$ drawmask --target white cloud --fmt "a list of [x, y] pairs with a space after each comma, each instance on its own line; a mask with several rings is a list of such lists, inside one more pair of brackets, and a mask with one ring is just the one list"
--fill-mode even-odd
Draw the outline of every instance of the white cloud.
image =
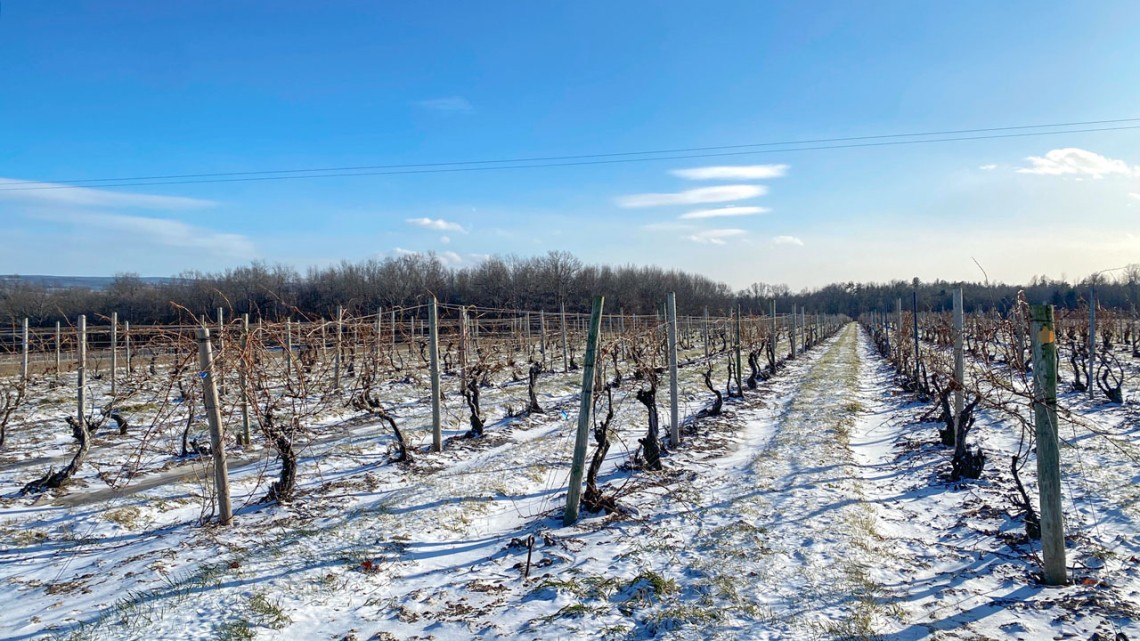
[[685, 237], [691, 241], [703, 244], [726, 245], [726, 239], [740, 237], [746, 235], [746, 231], [742, 229], [730, 228], [705, 230]]
[[751, 206], [738, 206], [734, 207], [725, 207], [699, 210], [688, 212], [680, 216], [681, 219], [701, 219], [719, 217], [726, 217], [745, 216], [769, 213], [771, 210], [765, 207]]
[[620, 197], [616, 201], [617, 205], [624, 208], [633, 208], [678, 205], [687, 205], [726, 202], [742, 200], [757, 197], [767, 193], [767, 188], [759, 185], [727, 185], [721, 186], [700, 188], [671, 193], [654, 193], [636, 194]]
[[474, 111], [472, 104], [465, 98], [458, 96], [451, 96], [418, 101], [416, 105], [429, 110], [449, 112], [470, 112]]
[[1131, 198], [1136, 200], [1140, 200], [1140, 193], [1133, 192], [1129, 192], [1128, 196]]
[[439, 240], [440, 240], [441, 244], [448, 244], [452, 241], [450, 237], [445, 235], [446, 236], [441, 236]]
[[998, 165], [994, 164], [986, 164], [979, 166], [979, 169], [985, 171], [991, 171], [996, 169]]
[[652, 223], [642, 225], [640, 229], [653, 232], [683, 232], [692, 230], [697, 228], [691, 224], [681, 223], [669, 221]]
[[60, 205], [85, 207], [132, 208], [159, 210], [182, 210], [211, 207], [215, 205], [214, 201], [185, 197], [142, 194], [103, 189], [97, 189], [50, 183], [4, 178], [0, 178], [0, 200], [22, 201], [44, 205]]
[[772, 165], [722, 166], [712, 166], [675, 170], [670, 173], [676, 176], [690, 180], [754, 180], [775, 178], [785, 176], [789, 166], [785, 164], [776, 164]]
[[169, 219], [98, 213], [42, 213], [34, 216], [39, 219], [66, 223], [86, 233], [98, 231], [118, 233], [124, 236], [124, 240], [132, 244], [201, 250], [219, 256], [252, 259], [256, 254], [255, 246], [249, 238], [240, 234], [220, 232]]
[[777, 245], [783, 245], [804, 246], [804, 242], [799, 238], [795, 236], [785, 235], [777, 236], [772, 239], [772, 244]]
[[428, 229], [439, 231], [449, 231], [463, 233], [467, 233], [465, 229], [459, 224], [441, 219], [435, 219], [424, 217], [420, 218], [414, 218], [406, 219], [406, 223]]
[[1084, 175], [1100, 178], [1110, 175], [1140, 176], [1140, 167], [1131, 167], [1123, 160], [1109, 158], [1093, 152], [1077, 148], [1063, 148], [1049, 151], [1042, 157], [1034, 156], [1026, 157], [1032, 166], [1018, 169], [1018, 173], [1045, 175]]

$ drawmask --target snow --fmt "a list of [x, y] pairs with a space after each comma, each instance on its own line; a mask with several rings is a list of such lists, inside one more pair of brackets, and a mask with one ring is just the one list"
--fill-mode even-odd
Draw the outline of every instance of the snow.
[[[283, 507], [256, 504], [276, 466], [257, 448], [231, 454], [236, 524], [229, 528], [201, 524], [210, 513], [206, 466], [198, 460], [172, 461], [168, 449], [153, 443], [135, 480], [112, 492], [96, 473], [118, 474], [114, 456], [138, 447], [113, 435], [98, 438], [89, 466], [72, 487], [56, 496], [17, 497], [22, 484], [69, 458], [70, 437], [51, 420], [62, 412], [46, 392], [0, 457], [0, 637], [8, 639], [473, 639], [653, 638], [702, 639], [1082, 639], [1117, 631], [1140, 639], [1136, 620], [1140, 542], [1133, 438], [1140, 427], [1130, 406], [1105, 406], [1064, 398], [1084, 420], [1062, 424], [1067, 530], [1074, 585], [1049, 589], [1037, 581], [1039, 544], [1024, 541], [1024, 523], [1013, 508], [1008, 456], [1017, 449], [1018, 426], [997, 411], [982, 411], [973, 435], [990, 457], [984, 477], [974, 482], [948, 483], [949, 451], [937, 444], [936, 425], [915, 422], [926, 409], [900, 390], [860, 327], [851, 323], [738, 401], [725, 401], [725, 415], [699, 420], [664, 460], [664, 472], [647, 473], [624, 465], [644, 430], [644, 409], [632, 399], [630, 380], [615, 400], [618, 434], [599, 480], [625, 509], [617, 514], [586, 514], [574, 527], [560, 523], [577, 409], [576, 373], [544, 375], [541, 400], [546, 413], [488, 423], [484, 439], [451, 438], [441, 454], [420, 449], [412, 466], [389, 463], [387, 429], [344, 412], [330, 412], [302, 453], [299, 497]], [[425, 445], [426, 406], [414, 387], [392, 383], [385, 392], [414, 443]], [[484, 406], [493, 418], [525, 396], [525, 387], [513, 384], [488, 390]], [[691, 415], [709, 399], [689, 365], [682, 408]], [[1032, 459], [1022, 475], [1034, 497]], [[524, 578], [530, 536], [534, 537], [529, 576]], [[453, 396], [452, 426], [463, 421]]]

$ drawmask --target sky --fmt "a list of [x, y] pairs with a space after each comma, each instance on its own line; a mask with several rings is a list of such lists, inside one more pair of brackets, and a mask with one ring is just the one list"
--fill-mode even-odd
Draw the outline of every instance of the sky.
[[[449, 266], [473, 265], [491, 255], [523, 257], [567, 250], [588, 263], [657, 265], [696, 271], [741, 289], [755, 282], [787, 284], [795, 290], [840, 281], [960, 279], [1023, 282], [1039, 274], [1073, 279], [1140, 260], [1140, 128], [1079, 132], [1072, 129], [1139, 127], [1140, 121], [1082, 126], [1053, 134], [863, 147], [840, 143], [739, 147], [779, 142], [1140, 118], [1140, 4], [1130, 0], [1094, 2], [762, 2], [758, 0], [641, 2], [389, 2], [9, 0], [0, 4], [0, 273], [167, 276], [191, 270], [211, 272], [259, 261], [307, 267], [432, 251]], [[367, 175], [277, 179], [304, 174], [224, 174], [389, 165], [406, 167], [349, 172]], [[590, 160], [439, 166], [445, 163], [590, 155]], [[608, 155], [712, 147], [723, 149], [648, 155]]]

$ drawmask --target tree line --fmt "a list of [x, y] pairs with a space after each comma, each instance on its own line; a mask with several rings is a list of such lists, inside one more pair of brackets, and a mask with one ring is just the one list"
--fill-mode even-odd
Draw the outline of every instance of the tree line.
[[1004, 312], [1016, 302], [1019, 291], [1030, 301], [1076, 309], [1085, 304], [1089, 286], [1095, 286], [1101, 306], [1130, 310], [1140, 301], [1140, 264], [1109, 274], [1097, 274], [1072, 283], [1040, 276], [1023, 285], [941, 281], [895, 280], [885, 283], [842, 282], [793, 293], [786, 285], [757, 282], [741, 291], [699, 274], [653, 266], [588, 265], [566, 251], [552, 251], [536, 257], [492, 257], [472, 266], [448, 267], [434, 254], [411, 254], [310, 269], [303, 273], [289, 266], [258, 263], [214, 273], [188, 272], [156, 282], [128, 273], [116, 275], [105, 288], [54, 288], [16, 277], [0, 279], [0, 316], [9, 326], [29, 317], [32, 326], [51, 326], [83, 314], [108, 317], [114, 312], [135, 324], [185, 322], [194, 316], [212, 316], [220, 306], [232, 316], [247, 313], [254, 319], [330, 318], [341, 305], [350, 314], [372, 314], [379, 308], [412, 308], [425, 303], [433, 293], [442, 303], [508, 310], [544, 310], [556, 313], [564, 303], [568, 312], [588, 313], [591, 295], [606, 295], [608, 310], [633, 314], [659, 313], [667, 292], [676, 292], [679, 315], [727, 314], [738, 305], [747, 313], [767, 313], [774, 299], [778, 313], [789, 312], [793, 305], [813, 313], [845, 314], [854, 318], [867, 311], [892, 311], [900, 298], [908, 309], [915, 294], [921, 310], [949, 310], [953, 288], [963, 287], [966, 311], [997, 309]]

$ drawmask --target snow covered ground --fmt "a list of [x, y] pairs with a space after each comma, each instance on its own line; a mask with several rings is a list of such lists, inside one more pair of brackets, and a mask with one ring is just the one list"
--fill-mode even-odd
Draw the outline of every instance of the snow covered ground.
[[[420, 451], [412, 466], [390, 464], [385, 428], [345, 416], [329, 416], [325, 436], [304, 449], [298, 499], [284, 506], [258, 505], [271, 464], [255, 456], [231, 468], [237, 518], [231, 528], [198, 525], [208, 508], [204, 465], [190, 460], [141, 478], [130, 492], [100, 490], [96, 476], [57, 496], [17, 497], [18, 488], [68, 451], [67, 434], [40, 442], [21, 431], [0, 461], [0, 637], [7, 639], [629, 639], [1090, 639], [1094, 634], [1140, 638], [1140, 528], [1135, 406], [1076, 405], [1088, 425], [1063, 424], [1067, 532], [1073, 586], [1049, 589], [1037, 581], [1039, 544], [1024, 540], [1024, 523], [1014, 509], [1008, 462], [1019, 430], [999, 414], [983, 412], [973, 435], [991, 457], [982, 480], [949, 484], [949, 451], [938, 445], [935, 425], [915, 423], [927, 409], [893, 387], [893, 377], [859, 327], [852, 323], [713, 418], [696, 420], [656, 473], [625, 466], [644, 429], [644, 410], [628, 393], [617, 398], [618, 437], [599, 480], [624, 509], [616, 514], [587, 514], [571, 528], [560, 523], [576, 414], [575, 375], [558, 375], [542, 389], [545, 413], [490, 423], [484, 439], [451, 439], [441, 454]], [[421, 425], [425, 408], [410, 395], [396, 412], [401, 424]], [[709, 394], [693, 392], [684, 407], [690, 416]], [[1032, 460], [1022, 477], [1031, 482]], [[164, 483], [144, 484], [161, 473]]]

